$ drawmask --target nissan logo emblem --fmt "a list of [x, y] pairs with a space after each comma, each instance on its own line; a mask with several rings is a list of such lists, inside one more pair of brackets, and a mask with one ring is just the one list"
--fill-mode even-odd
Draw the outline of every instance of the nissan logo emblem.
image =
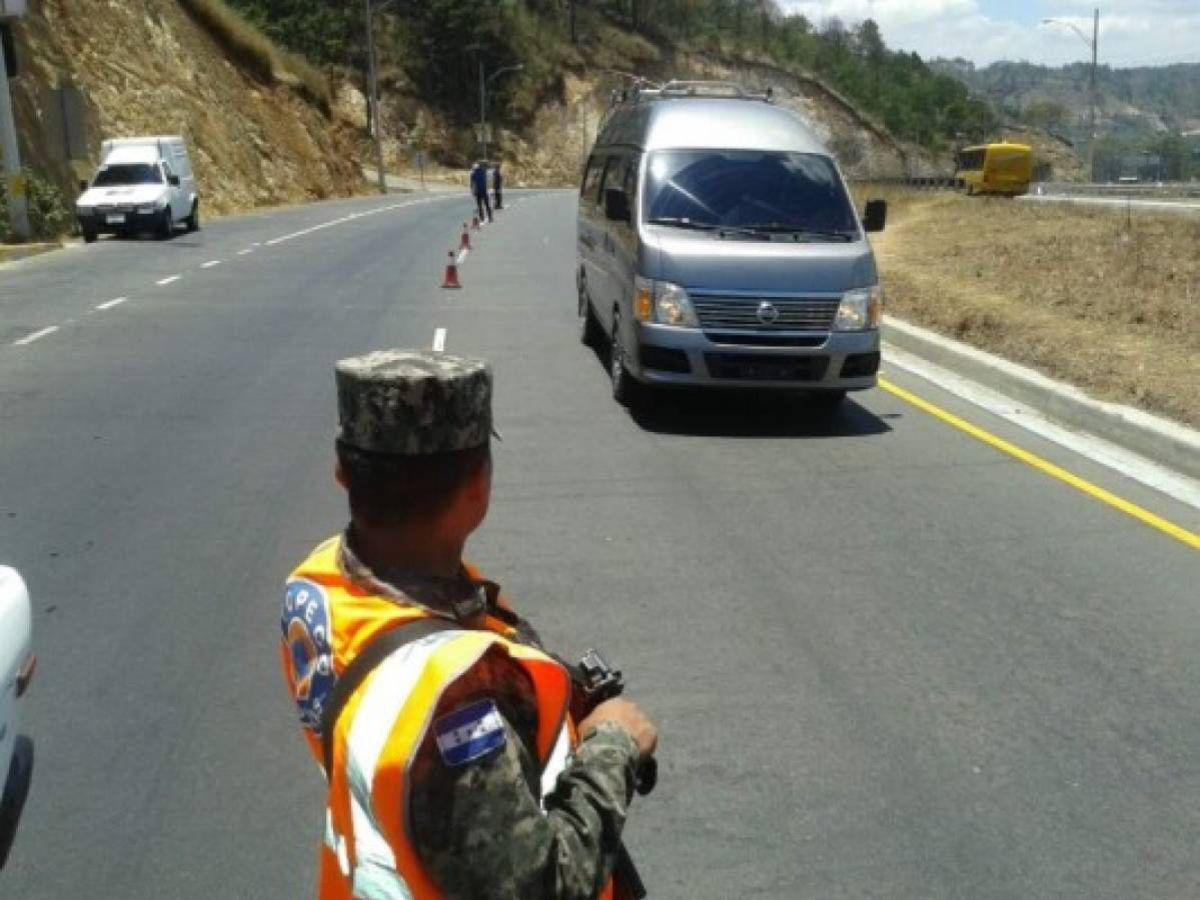
[[756, 313], [759, 322], [765, 325], [769, 325], [773, 324], [778, 320], [780, 315], [779, 311], [775, 306], [768, 302], [764, 301], [759, 304]]

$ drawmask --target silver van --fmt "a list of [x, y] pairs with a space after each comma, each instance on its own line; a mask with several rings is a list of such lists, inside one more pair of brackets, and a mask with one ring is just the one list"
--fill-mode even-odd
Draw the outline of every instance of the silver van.
[[887, 216], [884, 201], [870, 201], [860, 221], [835, 160], [797, 114], [774, 104], [770, 95], [750, 95], [733, 84], [674, 81], [658, 89], [627, 92], [607, 117], [585, 168], [579, 201], [577, 282], [584, 343], [609, 342], [614, 397], [626, 405], [645, 397], [645, 386], [702, 386], [776, 388], [811, 391], [818, 402], [834, 408], [849, 391], [874, 387], [879, 366], [882, 300], [873, 253], [865, 232], [882, 230]]

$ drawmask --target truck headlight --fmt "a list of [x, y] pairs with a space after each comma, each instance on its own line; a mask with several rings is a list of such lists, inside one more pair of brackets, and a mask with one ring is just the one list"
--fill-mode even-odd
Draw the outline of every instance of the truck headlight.
[[634, 318], [642, 322], [653, 322], [680, 327], [698, 327], [698, 320], [685, 289], [679, 285], [662, 281], [640, 278], [635, 281]]
[[883, 305], [883, 289], [876, 285], [871, 287], [851, 290], [844, 293], [835, 317], [834, 331], [856, 331], [877, 328], [881, 321]]

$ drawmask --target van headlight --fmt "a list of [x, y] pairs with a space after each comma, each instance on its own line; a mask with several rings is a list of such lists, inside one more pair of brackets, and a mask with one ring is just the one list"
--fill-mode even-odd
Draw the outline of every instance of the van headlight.
[[879, 284], [871, 287], [851, 290], [844, 293], [835, 317], [834, 331], [856, 331], [877, 328], [881, 321], [883, 305], [883, 291]]
[[685, 289], [677, 284], [638, 277], [635, 281], [634, 316], [638, 322], [651, 322], [680, 327], [698, 327], [698, 320]]

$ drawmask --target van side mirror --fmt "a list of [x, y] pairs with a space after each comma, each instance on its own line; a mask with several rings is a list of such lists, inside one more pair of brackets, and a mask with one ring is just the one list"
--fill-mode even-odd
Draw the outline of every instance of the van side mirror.
[[181, 183], [180, 176], [176, 175], [169, 175], [168, 180], [169, 184], [174, 187], [179, 187]]
[[887, 216], [887, 202], [881, 199], [875, 199], [867, 202], [863, 217], [863, 226], [866, 232], [881, 232], [885, 229]]
[[631, 218], [630, 208], [627, 196], [622, 190], [614, 188], [605, 189], [604, 204], [606, 218], [612, 221], [629, 222]]

